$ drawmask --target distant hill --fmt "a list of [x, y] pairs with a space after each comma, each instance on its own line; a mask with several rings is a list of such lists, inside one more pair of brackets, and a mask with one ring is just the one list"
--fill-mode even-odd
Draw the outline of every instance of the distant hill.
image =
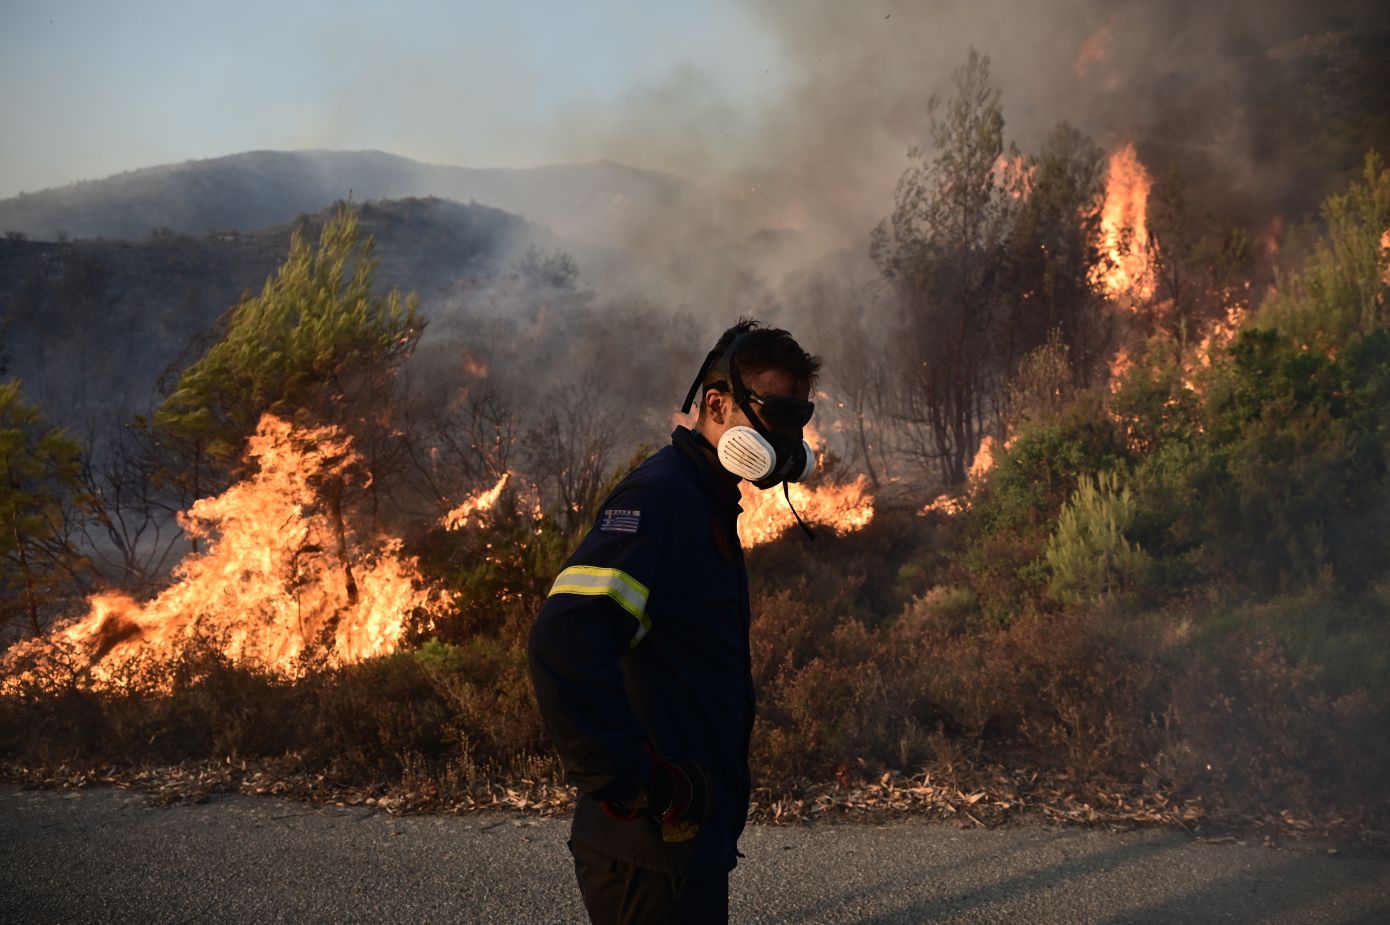
[[[285, 258], [293, 231], [302, 224], [307, 235], [316, 237], [327, 212], [322, 211], [298, 221], [251, 232], [226, 231], [198, 236], [162, 232], [137, 241], [107, 240], [36, 241], [0, 238], [0, 347], [6, 375], [24, 379], [26, 395], [56, 421], [80, 430], [90, 421], [112, 421], [146, 408], [161, 373], [197, 356], [196, 343], [218, 317], [248, 292], [257, 292]], [[362, 203], [358, 215], [364, 233], [375, 236], [378, 287], [419, 291], [426, 314], [447, 295], [452, 297], [504, 271], [528, 242], [550, 243], [549, 235], [519, 217], [496, 209], [433, 199]]]
[[35, 239], [96, 238], [136, 239], [158, 229], [198, 235], [216, 231], [248, 231], [290, 221], [303, 213], [312, 213], [350, 195], [356, 201], [432, 196], [487, 205], [527, 217], [564, 235], [601, 244], [617, 243], [639, 215], [661, 216], [679, 210], [693, 187], [673, 175], [603, 161], [522, 169], [482, 169], [433, 165], [378, 151], [353, 152], [313, 150], [296, 152], [256, 151], [218, 158], [152, 167], [0, 200], [0, 232], [18, 232]]

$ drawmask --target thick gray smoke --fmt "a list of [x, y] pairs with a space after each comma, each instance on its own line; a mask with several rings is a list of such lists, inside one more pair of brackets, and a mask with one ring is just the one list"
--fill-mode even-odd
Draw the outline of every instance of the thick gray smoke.
[[[704, 182], [680, 204], [681, 222], [634, 211], [629, 243], [662, 271], [671, 288], [655, 300], [689, 308], [708, 337], [743, 310], [788, 326], [826, 355], [828, 371], [851, 365], [841, 353], [847, 344], [872, 345], [888, 320], [865, 257], [869, 230], [888, 213], [910, 147], [926, 145], [932, 97], [950, 95], [951, 77], [973, 47], [990, 58], [992, 82], [1002, 93], [1006, 141], [1033, 152], [1055, 124], [1070, 122], [1108, 151], [1132, 142], [1154, 176], [1178, 175], [1205, 228], [1241, 228], [1257, 239], [1311, 218], [1323, 197], [1344, 188], [1369, 148], [1390, 149], [1390, 6], [1359, 0], [1338, 0], [1314, 6], [1298, 0], [1142, 3], [1101, 0], [943, 0], [910, 4], [850, 4], [829, 0], [777, 0], [748, 4], [754, 19], [776, 38], [782, 51], [769, 78], [785, 89], [752, 126], [734, 125], [718, 132], [719, 109], [690, 74], [633, 101], [626, 121], [612, 126], [606, 148], [615, 159], [657, 166], [650, 158], [675, 157], [670, 166]], [[831, 381], [838, 401], [851, 389]], [[846, 317], [862, 331], [845, 331]]]
[[[776, 0], [748, 4], [752, 13], [784, 49], [768, 78], [787, 88], [752, 127], [737, 124], [718, 132], [719, 106], [703, 94], [692, 74], [633, 100], [627, 120], [611, 127], [605, 147], [615, 159], [673, 168], [706, 179], [708, 196], [689, 227], [659, 234], [663, 246], [708, 247], [712, 228], [740, 234], [751, 228], [796, 230], [802, 255], [841, 246], [859, 247], [865, 232], [886, 213], [908, 146], [924, 144], [930, 97], [944, 92], [971, 45], [990, 57], [995, 84], [1002, 90], [1009, 139], [1029, 151], [1057, 121], [1066, 121], [1089, 133], [1103, 148], [1134, 141], [1145, 161], [1158, 169], [1179, 168], [1199, 198], [1219, 198], [1232, 220], [1256, 224], [1280, 215], [1297, 221], [1343, 184], [1369, 147], [1390, 143], [1390, 6], [1370, 0], [1339, 0], [1314, 5], [1298, 0], [1139, 3], [1104, 0], [937, 0], [915, 3], [843, 3], [836, 0]], [[641, 227], [632, 239], [647, 242], [653, 229]]]

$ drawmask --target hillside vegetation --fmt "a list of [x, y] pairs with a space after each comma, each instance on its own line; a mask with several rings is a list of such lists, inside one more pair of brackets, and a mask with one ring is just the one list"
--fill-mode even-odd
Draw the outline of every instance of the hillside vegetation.
[[[317, 205], [312, 213], [261, 230], [206, 234], [159, 233], [134, 240], [50, 240], [0, 239], [0, 321], [8, 373], [25, 381], [27, 394], [54, 420], [81, 434], [137, 412], [145, 413], [162, 375], [175, 372], [205, 347], [204, 339], [220, 316], [261, 285], [281, 261], [296, 229], [316, 237], [331, 212]], [[513, 214], [434, 198], [366, 203], [358, 210], [362, 229], [377, 239], [377, 285], [416, 289], [434, 314], [448, 297], [501, 273], [532, 240], [547, 241], [548, 235]]]
[[[832, 358], [816, 418], [826, 444], [815, 492], [862, 484], [877, 494], [871, 522], [806, 543], [794, 532], [750, 549], [752, 671], [760, 696], [753, 748], [756, 814], [778, 819], [834, 810], [915, 811], [982, 825], [1026, 813], [1086, 822], [1335, 830], [1383, 847], [1390, 824], [1390, 389], [1390, 170], [1371, 152], [1354, 182], [1325, 202], [1313, 241], [1290, 266], [1262, 259], [1248, 229], [1198, 211], [1177, 174], [1151, 181], [1131, 145], [1106, 155], [1080, 130], [1059, 124], [1035, 153], [1009, 146], [987, 58], [972, 50], [909, 161], [865, 259], [841, 255], [789, 282], [782, 307], [751, 278], [733, 280], [744, 302], [801, 323], [796, 335]], [[6, 593], [0, 627], [16, 638], [0, 675], [0, 755], [26, 781], [170, 779], [193, 796], [221, 787], [378, 802], [387, 808], [566, 807], [573, 796], [542, 733], [526, 672], [526, 632], [562, 562], [592, 523], [609, 488], [651, 450], [634, 442], [664, 432], [709, 323], [585, 288], [572, 256], [534, 248], [478, 286], [430, 332], [402, 255], [385, 293], [385, 255], [365, 229], [400, 210], [450, 217], [455, 206], [408, 203], [340, 208], [287, 242], [285, 259], [214, 324], [143, 417], [130, 421], [120, 466], [94, 472], [72, 436], [47, 425], [16, 383], [0, 391], [0, 554]], [[468, 209], [453, 249], [485, 265], [504, 215]], [[173, 573], [148, 540], [169, 530], [194, 548]], [[440, 238], [397, 244], [408, 256]]]
[[[926, 779], [1007, 797], [974, 810], [994, 817], [1036, 805], [1086, 805], [1092, 818], [1181, 818], [1187, 825], [1267, 819], [1383, 831], [1389, 808], [1384, 777], [1390, 716], [1390, 466], [1390, 322], [1381, 234], [1390, 223], [1390, 173], [1371, 159], [1361, 184], [1328, 204], [1329, 235], [1300, 272], [1287, 278], [1209, 368], [1186, 380], [1169, 341], [1157, 336], [1111, 393], [1088, 391], [1030, 418], [963, 498], [963, 514], [888, 512], [862, 531], [810, 546], [793, 537], [752, 552], [754, 670], [761, 694], [754, 763], [769, 806], [814, 807], [818, 794], [892, 793]], [[574, 533], [557, 513], [537, 522], [508, 505], [464, 534], [419, 537], [425, 568], [460, 594], [456, 616], [420, 627], [416, 648], [342, 668], [313, 668], [295, 681], [230, 662], [212, 646], [187, 648], [173, 663], [133, 662], [116, 688], [97, 688], [78, 663], [47, 674], [2, 701], [3, 741], [13, 767], [43, 777], [60, 768], [118, 768], [194, 760], [231, 761], [262, 776], [205, 778], [218, 786], [263, 787], [268, 766], [293, 789], [401, 796], [404, 805], [474, 805], [508, 797], [527, 804], [564, 805], [531, 702], [522, 653], [527, 625]], [[1004, 768], [1031, 772], [1030, 785]]]

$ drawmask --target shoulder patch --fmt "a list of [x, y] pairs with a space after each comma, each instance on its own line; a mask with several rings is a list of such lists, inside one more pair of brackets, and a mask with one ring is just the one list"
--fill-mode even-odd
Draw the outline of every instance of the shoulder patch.
[[641, 511], [636, 509], [610, 508], [603, 511], [599, 521], [598, 528], [599, 532], [618, 534], [634, 534], [638, 533], [641, 515]]

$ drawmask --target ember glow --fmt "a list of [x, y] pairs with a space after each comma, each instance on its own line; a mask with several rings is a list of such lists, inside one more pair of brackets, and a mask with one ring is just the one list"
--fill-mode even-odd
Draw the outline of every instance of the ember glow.
[[333, 517], [323, 496], [323, 484], [335, 481], [362, 484], [368, 480], [352, 470], [359, 461], [347, 438], [332, 427], [305, 429], [266, 414], [248, 445], [247, 458], [256, 471], [219, 495], [199, 500], [178, 519], [188, 536], [202, 541], [202, 551], [188, 554], [174, 569], [174, 583], [153, 599], [143, 603], [119, 592], [92, 596], [86, 616], [54, 633], [53, 640], [73, 645], [91, 661], [97, 681], [110, 679], [110, 667], [132, 656], [174, 657], [197, 636], [219, 647], [234, 662], [260, 666], [288, 676], [297, 672], [302, 656], [320, 656], [329, 664], [343, 664], [389, 653], [397, 647], [411, 612], [435, 613], [442, 605], [440, 596], [423, 587], [414, 562], [401, 555], [398, 539], [360, 538]]
[[1108, 297], [1137, 310], [1139, 304], [1152, 298], [1156, 289], [1152, 259], [1152, 245], [1147, 227], [1147, 206], [1152, 180], [1140, 161], [1132, 144], [1127, 144], [1110, 156], [1107, 174], [1105, 203], [1102, 208], [1099, 246], [1103, 259], [1092, 271], [1090, 282]]
[[487, 362], [476, 358], [470, 351], [465, 349], [462, 353], [460, 364], [462, 371], [469, 377], [476, 379], [486, 379], [490, 370]]

